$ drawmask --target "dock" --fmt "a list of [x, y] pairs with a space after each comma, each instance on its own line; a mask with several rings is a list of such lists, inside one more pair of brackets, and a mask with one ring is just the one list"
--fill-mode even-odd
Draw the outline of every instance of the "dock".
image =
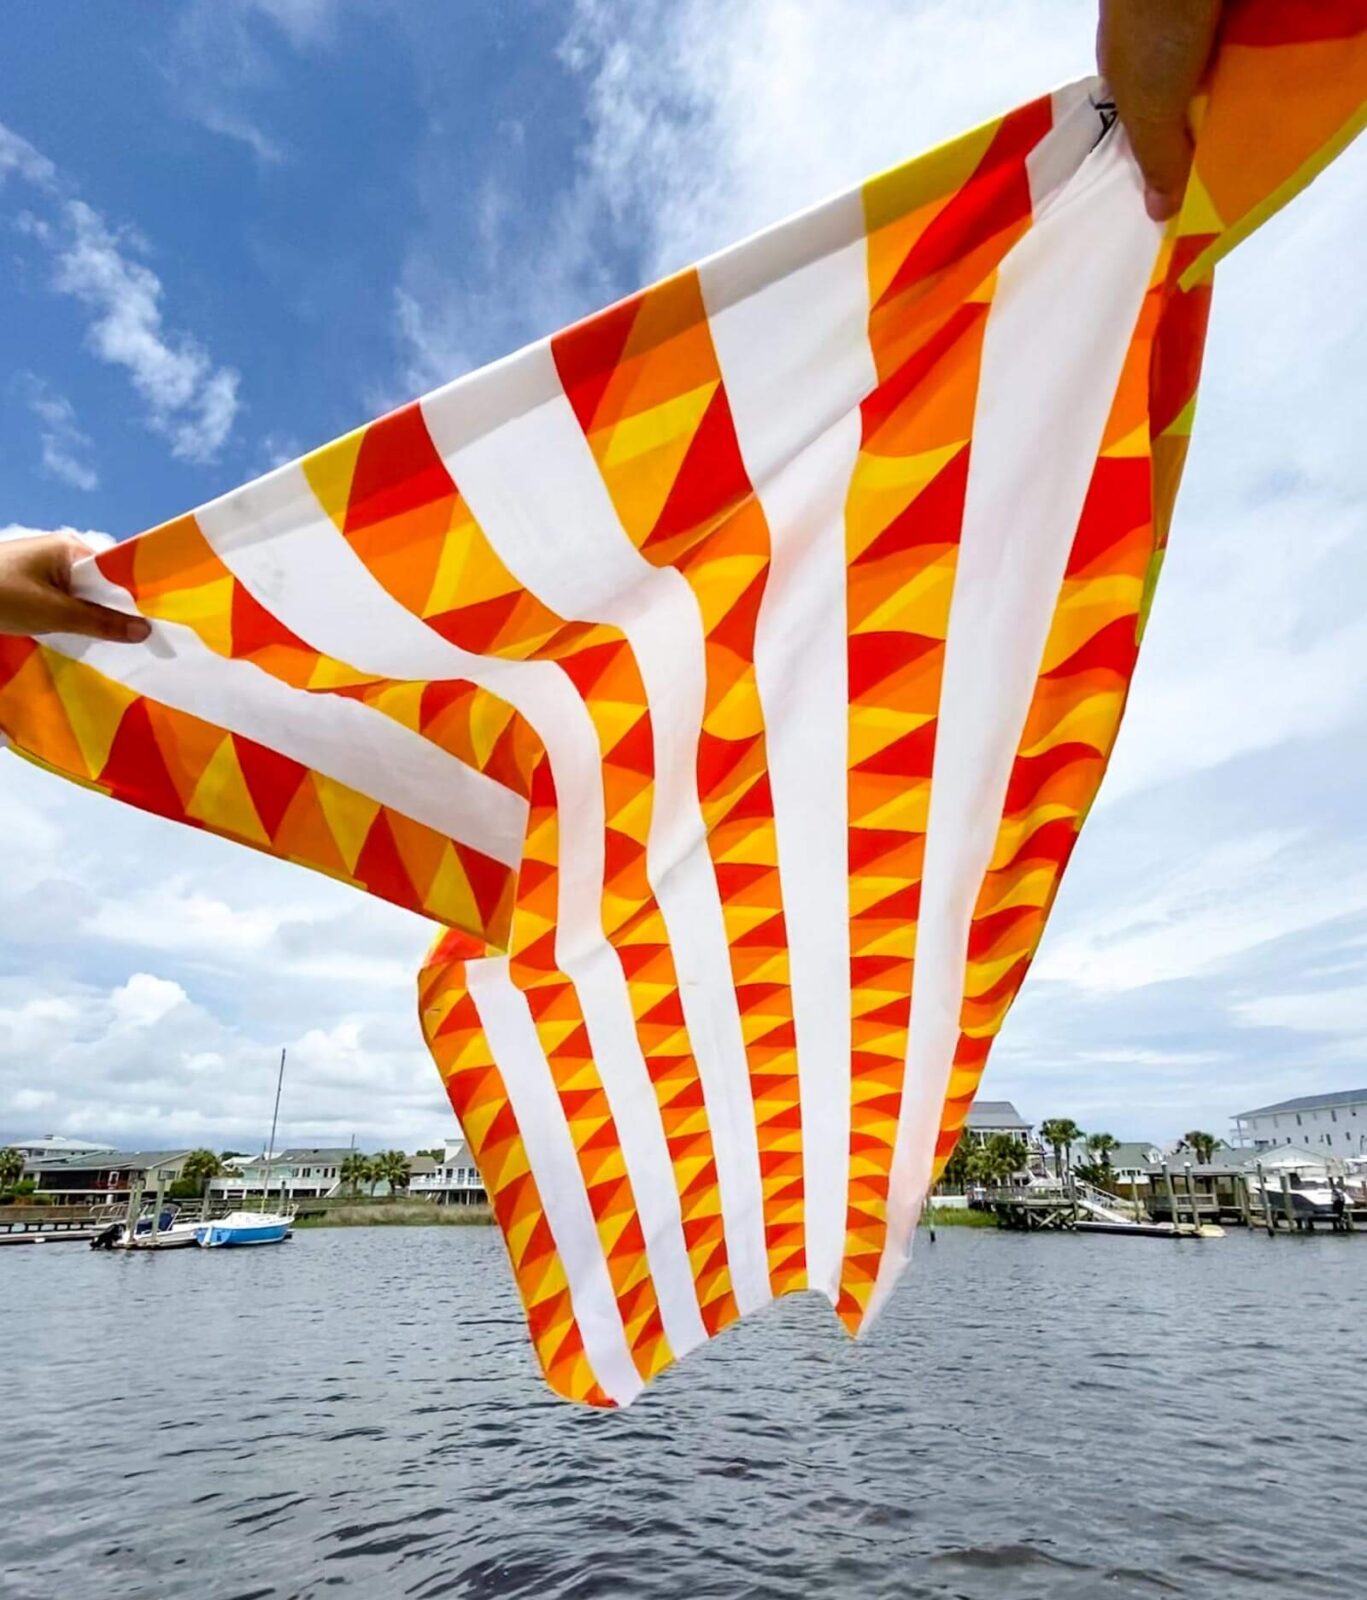
[[8, 1205], [0, 1209], [0, 1247], [18, 1245], [64, 1242], [68, 1243], [89, 1242], [101, 1228], [123, 1218], [125, 1207], [53, 1206]]
[[1102, 1233], [1155, 1238], [1206, 1238], [1222, 1236], [1226, 1224], [1263, 1230], [1269, 1235], [1329, 1232], [1345, 1237], [1367, 1230], [1367, 1205], [1345, 1202], [1337, 1214], [1283, 1176], [1278, 1186], [1260, 1172], [1186, 1169], [1180, 1174], [1164, 1172], [1162, 1184], [1152, 1186], [1142, 1202], [1137, 1193], [1128, 1199], [1093, 1186], [1074, 1176], [1062, 1182], [977, 1190], [969, 1203], [994, 1215], [1000, 1228], [1025, 1232], [1058, 1231]]
[[1224, 1230], [1196, 1216], [1155, 1221], [1141, 1206], [1077, 1180], [1050, 1186], [1001, 1187], [980, 1192], [973, 1203], [993, 1213], [1000, 1228], [1022, 1232], [1083, 1232], [1166, 1239], [1219, 1237]]

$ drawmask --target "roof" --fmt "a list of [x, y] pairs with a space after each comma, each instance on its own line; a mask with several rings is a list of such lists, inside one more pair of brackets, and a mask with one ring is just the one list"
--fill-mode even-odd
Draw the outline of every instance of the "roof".
[[56, 1152], [67, 1154], [83, 1154], [97, 1152], [110, 1152], [115, 1148], [105, 1143], [93, 1142], [69, 1138], [65, 1136], [48, 1134], [41, 1136], [14, 1139], [7, 1142], [2, 1148], [19, 1148], [35, 1146], [44, 1146]]
[[1334, 1158], [1332, 1151], [1318, 1151], [1289, 1143], [1255, 1152], [1249, 1150], [1246, 1165], [1251, 1167], [1258, 1164], [1265, 1166], [1306, 1166], [1327, 1167]]
[[[271, 1158], [273, 1162], [339, 1164], [350, 1155], [357, 1153], [349, 1147], [289, 1147]], [[256, 1160], [264, 1160], [262, 1156]]]
[[1014, 1129], [1028, 1130], [1032, 1125], [1022, 1118], [1012, 1102], [1006, 1101], [986, 1101], [978, 1100], [970, 1107], [965, 1124], [968, 1128], [985, 1129]]
[[[1116, 1169], [1135, 1169], [1144, 1170], [1162, 1166], [1162, 1147], [1154, 1141], [1121, 1141], [1110, 1153], [1110, 1165]], [[1152, 1152], [1156, 1160], [1149, 1159]]]
[[1331, 1108], [1355, 1103], [1367, 1104], [1367, 1088], [1296, 1097], [1237, 1114], [1236, 1120], [1278, 1113]]
[[435, 1172], [438, 1164], [431, 1156], [420, 1153], [408, 1158], [408, 1164], [410, 1175], [423, 1175]]
[[35, 1172], [96, 1170], [101, 1171], [146, 1169], [182, 1161], [192, 1152], [189, 1148], [165, 1151], [127, 1152], [109, 1151], [60, 1156], [28, 1163], [28, 1168]]

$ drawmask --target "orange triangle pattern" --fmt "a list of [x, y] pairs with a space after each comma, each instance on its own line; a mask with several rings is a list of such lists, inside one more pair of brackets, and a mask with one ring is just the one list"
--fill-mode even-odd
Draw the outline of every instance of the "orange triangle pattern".
[[769, 532], [743, 463], [696, 272], [689, 271], [582, 323], [551, 341], [557, 370], [627, 535], [652, 565], [675, 568], [688, 581], [698, 604], [705, 640], [705, 701], [697, 764], [697, 787], [725, 926], [754, 1105], [770, 1288], [775, 1296], [806, 1287], [802, 1142], [793, 1006], [765, 737], [754, 664], [755, 628], [770, 566]]
[[137, 807], [323, 872], [410, 910], [465, 930], [481, 943], [501, 944], [511, 923], [517, 875], [504, 865], [250, 739], [132, 692], [88, 666], [28, 640], [0, 637], [0, 722], [19, 751], [77, 781]]
[[[737, 1315], [727, 1266], [716, 1164], [697, 1069], [677, 1002], [678, 984], [664, 923], [646, 876], [646, 842], [650, 817], [653, 738], [643, 683], [626, 640], [616, 629], [566, 621], [529, 593], [507, 569], [467, 508], [429, 436], [420, 408], [412, 405], [305, 461], [305, 474], [334, 497], [328, 508], [356, 552], [390, 593], [448, 641], [474, 654], [558, 663], [580, 693], [599, 737], [606, 812], [603, 925], [619, 956], [675, 1175], [685, 1234], [705, 1328], [716, 1333]], [[509, 949], [511, 980], [524, 992], [569, 1127], [637, 1370], [647, 1379], [671, 1360], [631, 1183], [573, 982], [554, 962], [559, 883], [559, 819], [548, 765], [537, 768]], [[471, 1080], [447, 1078], [448, 1093], [479, 1161], [463, 1098]]]
[[[849, 711], [849, 851], [852, 1029], [850, 1167], [846, 1240], [836, 1312], [852, 1333], [862, 1322], [882, 1258], [893, 1152], [901, 1108], [921, 882], [946, 635], [969, 466], [983, 328], [1000, 260], [1029, 224], [1031, 199], [1025, 157], [1052, 124], [1049, 102], [1036, 102], [962, 142], [967, 148], [950, 169], [961, 182], [947, 194], [934, 182], [917, 191], [902, 172], [868, 186], [870, 341], [880, 382], [862, 406], [862, 441], [846, 508]], [[905, 211], [894, 209], [883, 191], [891, 183]]]

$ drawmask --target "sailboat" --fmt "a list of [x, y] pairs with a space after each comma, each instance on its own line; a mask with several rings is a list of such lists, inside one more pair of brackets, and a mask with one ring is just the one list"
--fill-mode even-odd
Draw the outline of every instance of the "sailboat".
[[287, 1052], [283, 1048], [281, 1053], [261, 1204], [259, 1211], [238, 1210], [218, 1219], [201, 1223], [195, 1227], [195, 1241], [202, 1249], [275, 1244], [291, 1239], [294, 1217], [284, 1201], [284, 1184], [282, 1179], [282, 1203], [279, 1211], [267, 1212], [266, 1205], [270, 1184], [270, 1164], [274, 1156], [280, 1099]]

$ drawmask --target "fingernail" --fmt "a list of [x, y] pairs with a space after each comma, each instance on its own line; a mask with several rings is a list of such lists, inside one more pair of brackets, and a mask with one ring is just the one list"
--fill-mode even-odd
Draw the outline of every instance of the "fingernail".
[[150, 636], [151, 630], [150, 624], [144, 619], [139, 617], [130, 617], [124, 625], [123, 636], [126, 641], [134, 643], [143, 642]]

